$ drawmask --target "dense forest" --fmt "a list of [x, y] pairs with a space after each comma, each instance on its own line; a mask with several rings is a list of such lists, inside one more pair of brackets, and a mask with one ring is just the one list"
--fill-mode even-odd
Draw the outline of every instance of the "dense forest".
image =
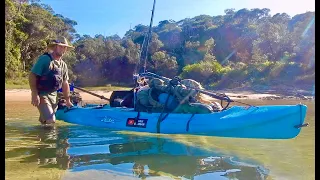
[[[202, 15], [177, 21], [171, 20], [164, 20], [152, 27], [152, 36], [147, 55], [147, 70], [168, 77], [179, 76], [183, 78], [191, 78], [200, 82], [208, 88], [232, 88], [244, 86], [273, 86], [282, 85], [306, 88], [313, 87], [315, 79], [315, 12], [308, 12], [291, 17], [285, 13], [280, 13], [270, 16], [270, 9], [243, 9], [236, 11], [232, 9], [226, 9], [224, 15], [214, 16]], [[140, 60], [140, 51], [144, 38], [148, 31], [148, 26], [139, 24], [127, 31], [123, 38], [116, 35], [106, 37], [98, 34], [94, 37], [86, 35], [80, 36], [75, 29], [77, 22], [54, 12], [51, 7], [38, 1], [18, 0], [5, 0], [5, 75], [6, 81], [16, 81], [26, 78], [37, 57], [45, 51], [47, 42], [58, 35], [62, 35], [68, 38], [76, 48], [64, 56], [64, 60], [68, 65], [70, 70], [69, 74], [72, 81], [79, 85], [86, 86], [93, 86], [111, 84], [129, 85], [133, 83], [132, 74], [144, 65]]]

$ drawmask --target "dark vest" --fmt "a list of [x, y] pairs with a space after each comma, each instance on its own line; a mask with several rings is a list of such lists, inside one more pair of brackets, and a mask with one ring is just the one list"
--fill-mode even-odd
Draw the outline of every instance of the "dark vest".
[[[37, 76], [37, 87], [38, 91], [47, 92], [52, 92], [56, 91], [62, 87], [62, 84], [63, 80], [62, 75], [61, 68], [58, 68], [53, 62], [52, 65], [53, 65], [51, 69], [49, 69], [49, 73], [45, 75], [39, 76]], [[46, 53], [42, 54], [44, 55], [48, 55], [50, 58], [52, 62], [53, 60], [50, 54]]]

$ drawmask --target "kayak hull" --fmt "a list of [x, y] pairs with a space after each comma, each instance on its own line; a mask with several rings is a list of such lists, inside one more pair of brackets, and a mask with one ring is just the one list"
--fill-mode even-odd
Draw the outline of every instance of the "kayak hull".
[[300, 132], [306, 116], [307, 106], [300, 104], [295, 105], [280, 105], [252, 106], [248, 107], [240, 106], [234, 106], [224, 111], [207, 114], [193, 114], [157, 113], [137, 112], [132, 108], [103, 106], [85, 107], [76, 107], [69, 109], [59, 109], [56, 113], [56, 118], [63, 121], [74, 124], [119, 130], [169, 134], [187, 134], [211, 136], [241, 138], [252, 138], [275, 139], [288, 139], [296, 137]]

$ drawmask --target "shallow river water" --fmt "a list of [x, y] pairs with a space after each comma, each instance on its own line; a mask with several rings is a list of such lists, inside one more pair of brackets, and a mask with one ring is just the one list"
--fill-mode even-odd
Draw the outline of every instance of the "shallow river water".
[[305, 121], [311, 124], [303, 129], [297, 138], [286, 140], [270, 140], [225, 138], [183, 135], [162, 135], [117, 131], [74, 125], [59, 121], [52, 127], [41, 127], [38, 122], [38, 111], [27, 102], [12, 101], [5, 103], [5, 179], [143, 179], [192, 179], [196, 180], [209, 179], [269, 180], [273, 179], [308, 180], [315, 180], [315, 116], [314, 101], [296, 101], [282, 100], [272, 101], [252, 100], [243, 102], [250, 103], [254, 105], [271, 104], [292, 104], [303, 103], [308, 106], [308, 113]]

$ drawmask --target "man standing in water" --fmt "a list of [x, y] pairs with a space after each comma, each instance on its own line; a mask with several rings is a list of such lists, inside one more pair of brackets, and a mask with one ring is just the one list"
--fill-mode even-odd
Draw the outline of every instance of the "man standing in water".
[[55, 113], [58, 107], [57, 90], [62, 87], [63, 95], [66, 101], [66, 107], [72, 107], [73, 105], [70, 100], [70, 92], [68, 80], [68, 69], [66, 63], [62, 59], [62, 57], [66, 51], [75, 48], [70, 45], [65, 37], [62, 37], [52, 41], [48, 45], [47, 52], [40, 56], [32, 68], [29, 77], [29, 83], [31, 91], [31, 98], [32, 96], [31, 104], [38, 108], [40, 114], [39, 121], [43, 124], [51, 124], [55, 123]]

